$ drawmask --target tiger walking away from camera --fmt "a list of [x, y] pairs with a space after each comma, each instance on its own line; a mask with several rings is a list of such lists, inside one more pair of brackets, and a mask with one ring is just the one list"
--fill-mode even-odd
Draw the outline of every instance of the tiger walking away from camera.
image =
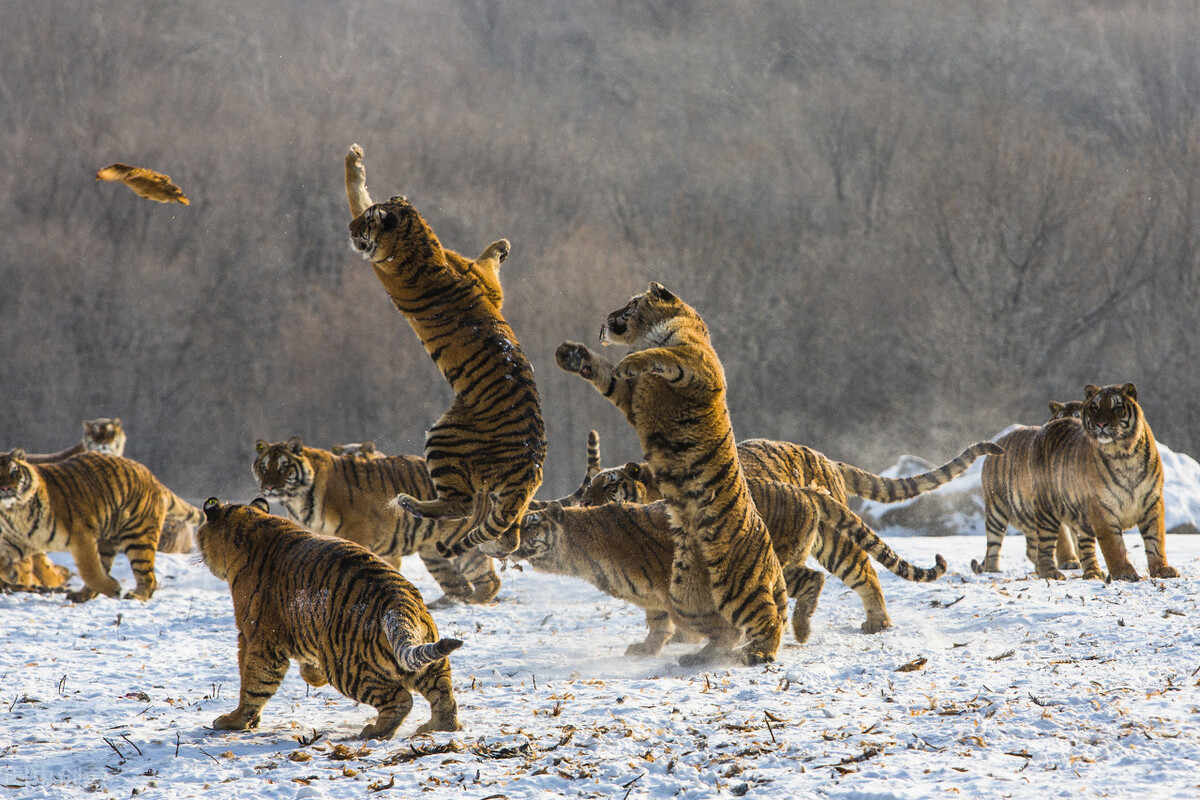
[[353, 541], [399, 567], [402, 557], [417, 553], [446, 596], [433, 605], [455, 602], [486, 603], [495, 598], [501, 584], [491, 559], [476, 548], [448, 559], [439, 553], [435, 545], [448, 529], [459, 532], [466, 520], [438, 521], [397, 514], [388, 504], [399, 493], [426, 499], [434, 497], [434, 488], [423, 458], [412, 456], [383, 456], [368, 459], [358, 455], [337, 456], [326, 450], [305, 446], [301, 438], [293, 437], [283, 442], [256, 441], [252, 471], [262, 495], [281, 504], [290, 518], [308, 530]]
[[[739, 460], [748, 480], [777, 481], [827, 490], [833, 501], [844, 504], [848, 493], [889, 502], [907, 499], [944, 484], [961, 474], [980, 456], [1002, 451], [992, 442], [978, 442], [965, 449], [958, 457], [928, 472], [906, 478], [886, 478], [834, 460], [806, 446], [763, 439], [750, 439], [737, 444]], [[860, 628], [866, 633], [876, 633], [892, 626], [879, 579], [867, 553], [835, 527], [820, 526], [812, 553], [821, 566], [857, 593], [867, 616]], [[612, 501], [651, 502], [662, 497], [649, 464], [628, 461], [624, 466], [599, 470], [588, 483], [581, 502], [588, 506]], [[587, 349], [584, 345], [567, 342], [558, 349], [559, 366], [586, 377], [602, 395], [610, 380], [612, 363]], [[786, 576], [791, 596], [795, 597], [797, 577]], [[808, 575], [808, 580], [816, 581], [815, 573]]]
[[1095, 546], [1098, 540], [1112, 578], [1134, 581], [1140, 577], [1128, 558], [1122, 535], [1124, 528], [1138, 527], [1144, 543], [1150, 577], [1178, 577], [1178, 570], [1168, 565], [1165, 550], [1165, 525], [1162, 493], [1163, 470], [1155, 439], [1141, 409], [1134, 383], [1101, 387], [1086, 385], [1080, 420], [1060, 418], [1036, 428], [1018, 428], [999, 440], [1005, 455], [987, 457], [982, 471], [987, 547], [984, 563], [972, 562], [972, 568], [978, 573], [999, 571], [999, 555], [1006, 529], [1011, 524], [1034, 542], [1033, 554], [1039, 578], [1062, 579], [1065, 575], [1055, 566], [1055, 547], [1062, 525], [1076, 532], [1085, 578], [1103, 578], [1095, 557]]
[[[754, 508], [737, 456], [727, 407], [725, 374], [699, 314], [660, 284], [651, 281], [649, 288], [609, 315], [601, 331], [601, 341], [627, 345], [632, 350], [611, 369], [611, 386], [606, 395], [626, 416], [637, 432], [643, 451], [658, 480], [676, 536], [671, 588], [673, 611], [687, 628], [702, 632], [710, 640], [700, 652], [680, 659], [686, 666], [733, 654], [748, 664], [775, 659], [787, 613], [786, 585], [766, 527]], [[744, 637], [749, 644], [737, 647]]]
[[388, 739], [394, 735], [413, 707], [412, 691], [417, 691], [430, 703], [432, 715], [416, 732], [460, 730], [448, 655], [463, 644], [459, 639], [441, 638], [418, 590], [390, 565], [354, 542], [311, 534], [292, 521], [269, 514], [269, 504], [260, 497], [248, 505], [224, 504], [212, 497], [204, 505], [205, 521], [196, 533], [202, 558], [212, 573], [230, 585], [238, 634], [239, 703], [236, 709], [213, 720], [217, 730], [242, 730], [258, 727], [262, 708], [277, 690], [293, 659], [298, 662], [301, 676], [311, 686], [331, 685], [345, 696], [375, 708], [379, 716], [360, 731], [360, 738]]
[[156, 591], [155, 552], [164, 522], [168, 517], [198, 525], [201, 513], [159, 482], [146, 467], [130, 459], [98, 453], [84, 453], [57, 463], [29, 464], [21, 448], [0, 455], [0, 562], [8, 562], [8, 568], [33, 552], [70, 551], [85, 587], [68, 595], [74, 602], [83, 602], [101, 594], [116, 598], [121, 585], [109, 574], [115, 554], [122, 553], [129, 559], [137, 587], [125, 596], [146, 601]]
[[546, 446], [545, 429], [533, 371], [512, 330], [499, 311], [503, 303], [497, 269], [509, 251], [506, 239], [492, 244], [475, 262], [444, 248], [428, 224], [406, 198], [398, 197], [372, 205], [366, 186], [362, 149], [354, 144], [345, 158], [346, 190], [351, 213], [351, 244], [370, 263], [396, 308], [403, 314], [456, 394], [452, 405], [426, 434], [425, 457], [437, 496], [428, 500], [401, 493], [396, 499], [399, 510], [414, 517], [470, 517], [476, 496], [490, 503], [482, 523], [456, 541], [437, 543], [443, 556], [457, 555], [485, 542], [492, 555], [502, 555], [516, 547], [519, 522], [542, 481]]

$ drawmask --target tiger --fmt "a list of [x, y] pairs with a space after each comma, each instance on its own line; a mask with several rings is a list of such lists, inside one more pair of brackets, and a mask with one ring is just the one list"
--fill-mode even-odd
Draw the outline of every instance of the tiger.
[[700, 314], [660, 284], [652, 281], [647, 290], [608, 316], [601, 330], [601, 342], [629, 345], [631, 351], [609, 370], [607, 397], [623, 412], [638, 434], [644, 454], [657, 478], [676, 535], [671, 584], [672, 612], [690, 629], [702, 632], [709, 640], [703, 649], [680, 660], [686, 667], [732, 656], [747, 664], [773, 661], [780, 645], [788, 608], [785, 581], [765, 524], [756, 512], [737, 455], [727, 406], [724, 372]]
[[360, 443], [350, 443], [335, 445], [330, 448], [331, 454], [342, 456], [351, 456], [368, 459], [383, 458], [387, 455], [377, 449], [376, 444], [372, 441], [368, 440]]
[[13, 565], [32, 552], [70, 551], [84, 586], [67, 594], [73, 602], [84, 602], [100, 594], [117, 598], [121, 585], [109, 574], [116, 553], [127, 555], [137, 586], [124, 597], [148, 601], [157, 585], [154, 569], [155, 551], [166, 517], [192, 524], [200, 523], [200, 511], [163, 486], [144, 465], [129, 459], [90, 451], [60, 462], [35, 465], [26, 461], [21, 447], [0, 455], [0, 563], [7, 562], [9, 574], [3, 577], [11, 582]]
[[34, 552], [14, 563], [10, 575], [11, 580], [0, 580], [0, 590], [7, 592], [39, 592], [43, 593], [58, 590], [66, 591], [65, 587], [71, 576], [70, 569], [54, 563], [43, 552]]
[[[838, 524], [823, 524], [816, 527], [814, 541], [809, 553], [827, 570], [858, 594], [867, 616], [861, 627], [865, 633], [877, 633], [892, 626], [876, 571], [868, 559], [868, 554], [903, 579], [919, 582], [932, 581], [944, 574], [944, 561], [939, 555], [936, 568], [926, 569], [914, 567], [901, 559], [843, 503], [838, 502], [828, 488], [813, 481], [804, 491], [820, 493], [821, 519], [838, 520]], [[789, 594], [798, 604], [812, 603], [808, 613], [793, 613], [793, 633], [800, 644], [808, 640], [808, 628], [803, 626], [811, 616], [824, 581], [820, 573], [804, 568], [803, 560], [789, 552], [781, 554], [779, 543], [796, 537], [788, 531], [788, 520], [799, 519], [791, 493], [774, 486], [796, 486], [792, 483], [776, 481], [747, 470], [747, 481], [757, 509], [771, 533], [772, 542], [785, 573]], [[623, 466], [599, 471], [584, 497], [583, 506], [597, 506], [609, 502], [647, 503], [661, 499], [649, 468], [635, 461]], [[866, 533], [857, 531], [860, 525]]]
[[[645, 610], [648, 633], [645, 641], [628, 646], [626, 655], [655, 656], [672, 636], [689, 632], [685, 626], [677, 629], [673, 621], [670, 584], [674, 536], [665, 502], [661, 500], [647, 504], [616, 501], [599, 505], [565, 508], [556, 502], [526, 515], [522, 522], [521, 545], [508, 557], [527, 561], [535, 570], [581, 578], [607, 593]], [[921, 569], [900, 558], [861, 519], [822, 488], [802, 487], [782, 482], [749, 478], [748, 485], [759, 513], [770, 532], [771, 543], [787, 581], [789, 595], [796, 600], [792, 615], [793, 633], [798, 643], [807, 642], [824, 575], [803, 565], [819, 537], [833, 534], [877, 558], [900, 578], [925, 583], [941, 577], [947, 568], [944, 557], [937, 555], [935, 568]]]
[[[394, 197], [385, 203], [371, 204], [366, 188], [362, 149], [355, 144], [345, 158], [347, 196], [353, 218], [349, 226], [352, 246], [367, 260], [398, 310], [402, 312], [455, 393], [454, 403], [426, 434], [425, 457], [436, 495], [424, 500], [402, 492], [395, 499], [398, 510], [413, 517], [470, 517], [474, 498], [483, 496], [490, 505], [482, 523], [454, 541], [438, 541], [438, 552], [448, 558], [485, 543], [489, 554], [499, 556], [516, 548], [519, 522], [541, 484], [546, 453], [545, 427], [532, 368], [500, 310], [499, 284], [479, 275], [491, 272], [477, 261], [473, 269], [464, 257], [443, 248], [430, 226], [404, 197]], [[506, 239], [487, 248], [481, 261], [498, 266], [509, 251]]]
[[[894, 501], [907, 499], [951, 480], [963, 472], [981, 455], [1002, 452], [993, 442], [979, 442], [971, 445], [950, 462], [920, 475], [899, 479], [885, 478], [841, 462], [832, 461], [822, 454], [806, 446], [763, 439], [750, 439], [737, 444], [739, 459], [748, 478], [764, 480], [780, 480], [802, 486], [814, 486], [827, 489], [834, 500], [845, 503], [847, 490], [865, 497]], [[867, 634], [880, 632], [892, 626], [879, 580], [867, 554], [835, 529], [821, 527], [812, 554], [826, 570], [840, 579], [857, 593], [867, 616], [860, 629]], [[624, 466], [604, 469], [595, 474], [583, 494], [582, 504], [592, 505], [619, 500], [630, 502], [651, 502], [662, 497], [649, 464], [628, 461]], [[603, 393], [612, 367], [610, 362], [578, 343], [566, 343], [559, 349], [559, 363], [563, 368], [589, 378], [599, 375], [601, 380], [592, 384]]]
[[298, 662], [301, 676], [311, 686], [330, 684], [342, 694], [376, 709], [379, 715], [358, 734], [363, 739], [391, 739], [414, 706], [411, 691], [417, 691], [431, 704], [431, 719], [417, 728], [417, 733], [461, 730], [448, 655], [463, 645], [460, 639], [442, 638], [418, 590], [391, 565], [354, 542], [310, 533], [294, 522], [269, 513], [269, 502], [259, 497], [247, 505], [220, 502], [215, 496], [204, 503], [205, 520], [196, 533], [202, 560], [212, 573], [230, 586], [238, 635], [239, 703], [233, 711], [216, 718], [212, 724], [217, 730], [242, 730], [258, 727], [263, 706], [276, 692], [293, 659]]
[[117, 456], [123, 456], [127, 438], [120, 418], [100, 418], [93, 420], [83, 420], [83, 436], [81, 441], [63, 450], [48, 454], [26, 454], [25, 460], [32, 464], [54, 463], [84, 452], [99, 452]]
[[440, 554], [434, 545], [444, 530], [433, 521], [395, 514], [388, 502], [399, 492], [422, 498], [432, 498], [435, 492], [423, 458], [412, 456], [382, 456], [370, 459], [359, 456], [339, 456], [318, 448], [307, 447], [298, 436], [283, 442], [256, 441], [252, 471], [261, 493], [270, 500], [278, 501], [291, 519], [312, 532], [341, 537], [360, 544], [398, 567], [403, 556], [417, 553], [445, 595], [433, 604], [437, 607], [459, 602], [479, 604], [491, 602], [502, 585], [491, 558], [474, 549], [448, 559]]
[[999, 551], [1009, 523], [1035, 544], [1032, 549], [1038, 577], [1058, 580], [1065, 577], [1055, 564], [1055, 543], [1064, 524], [1077, 533], [1084, 578], [1104, 578], [1095, 558], [1095, 546], [1098, 540], [1111, 578], [1136, 582], [1140, 576], [1128, 559], [1121, 531], [1138, 526], [1144, 543], [1150, 576], [1158, 578], [1178, 577], [1178, 571], [1166, 562], [1162, 464], [1155, 440], [1138, 402], [1135, 384], [1101, 386], [1085, 385], [1081, 419], [1059, 418], [1039, 427], [1020, 427], [998, 440], [1005, 453], [985, 459], [982, 476], [987, 542], [984, 563], [971, 562], [975, 573], [999, 571]]
[[[1060, 528], [1055, 548], [1056, 561], [1060, 570], [1080, 568], [1077, 537], [1067, 525], [1063, 524]], [[1072, 419], [1077, 421], [1081, 419], [1083, 402], [1077, 400], [1062, 402], [1051, 400], [1048, 405], [1051, 415], [1049, 421], [1066, 418]], [[1031, 538], [1026, 540], [1027, 557], [1036, 564], [1036, 549]]]
[[1050, 421], [1065, 418], [1080, 420], [1082, 416], [1083, 401], [1072, 401], [1062, 402], [1051, 400], [1049, 403], [1049, 409], [1051, 413]]

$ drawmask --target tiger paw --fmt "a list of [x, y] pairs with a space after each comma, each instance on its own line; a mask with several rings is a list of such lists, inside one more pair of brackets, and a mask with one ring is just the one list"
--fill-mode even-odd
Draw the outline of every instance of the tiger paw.
[[258, 727], [259, 721], [259, 715], [256, 713], [251, 714], [243, 711], [239, 708], [227, 714], [218, 717], [212, 722], [212, 727], [217, 730], [245, 730]]
[[1082, 577], [1085, 579], [1093, 579], [1104, 580], [1105, 576], [1102, 570], [1095, 566], [1094, 568], [1085, 570]]
[[1130, 564], [1124, 564], [1110, 570], [1112, 580], [1119, 580], [1131, 582], [1136, 582], [1141, 579], [1135, 568]]
[[358, 144], [352, 144], [345, 158], [345, 165], [347, 178], [360, 184], [365, 183], [365, 169], [363, 165], [364, 151]]
[[559, 367], [565, 371], [575, 373], [585, 378], [591, 378], [594, 373], [592, 362], [592, 354], [586, 345], [569, 341], [561, 343], [555, 352], [556, 362]]
[[84, 588], [67, 592], [67, 599], [74, 603], [82, 603], [94, 598], [99, 594], [95, 591], [85, 586]]
[[748, 666], [752, 666], [761, 664], [772, 663], [776, 660], [775, 655], [753, 647], [746, 647], [741, 652], [741, 659], [744, 664]]
[[1059, 569], [1064, 570], [1074, 570], [1082, 568], [1080, 562], [1076, 560], [1062, 561], [1058, 565]]
[[876, 613], [868, 612], [868, 617], [862, 624], [860, 629], [863, 633], [870, 634], [878, 633], [892, 627], [892, 622], [886, 613]]
[[389, 503], [388, 506], [398, 513], [410, 516], [417, 519], [424, 519], [425, 515], [417, 506], [418, 500], [409, 495], [401, 493], [396, 495]]
[[494, 242], [488, 246], [480, 257], [480, 260], [488, 260], [494, 258], [503, 263], [507, 258], [510, 252], [511, 245], [507, 239], [501, 239]]
[[660, 652], [661, 648], [654, 648], [653, 645], [642, 642], [637, 642], [628, 646], [625, 651], [625, 655], [631, 657], [636, 657], [640, 658], [653, 656]]
[[1066, 578], [1065, 574], [1054, 567], [1047, 568], [1039, 567], [1037, 571], [1037, 574], [1039, 578], [1051, 580], [1063, 580]]
[[1151, 568], [1150, 575], [1153, 578], [1175, 578], [1180, 577], [1179, 571], [1173, 567], [1165, 564]]
[[461, 605], [467, 601], [463, 598], [455, 597], [444, 593], [441, 597], [427, 604], [427, 607], [431, 610], [447, 609]]

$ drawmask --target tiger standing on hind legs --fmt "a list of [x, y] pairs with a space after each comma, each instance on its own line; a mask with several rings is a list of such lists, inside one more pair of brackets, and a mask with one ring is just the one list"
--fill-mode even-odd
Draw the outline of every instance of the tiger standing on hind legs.
[[[732, 655], [747, 663], [774, 661], [787, 617], [787, 595], [784, 577], [766, 526], [755, 509], [737, 455], [727, 406], [725, 374], [699, 314], [658, 283], [651, 282], [647, 291], [632, 298], [624, 307], [611, 313], [601, 331], [601, 341], [627, 345], [632, 350], [612, 368], [609, 397], [636, 429], [645, 457], [658, 478], [676, 540], [670, 590], [673, 615], [683, 627], [702, 632], [710, 641], [702, 650], [679, 660], [685, 667]], [[749, 644], [737, 647], [744, 637]]]
[[438, 542], [437, 551], [446, 557], [459, 555], [479, 544], [489, 555], [502, 556], [519, 545], [519, 523], [541, 482], [546, 449], [544, 423], [533, 372], [512, 330], [500, 313], [503, 299], [497, 270], [509, 251], [507, 239], [494, 242], [474, 261], [445, 248], [416, 209], [401, 195], [375, 205], [367, 192], [362, 148], [353, 144], [345, 159], [346, 192], [353, 220], [349, 224], [352, 246], [370, 263], [396, 308], [403, 314], [454, 391], [455, 401], [427, 433], [424, 454], [437, 497], [424, 501], [402, 493], [393, 502], [398, 511], [419, 518], [471, 517], [477, 496], [487, 506], [479, 524], [452, 542]]

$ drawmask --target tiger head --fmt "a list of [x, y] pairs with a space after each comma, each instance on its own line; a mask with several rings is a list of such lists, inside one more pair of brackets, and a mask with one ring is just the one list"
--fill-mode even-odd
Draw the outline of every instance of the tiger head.
[[553, 501], [538, 510], [527, 513], [522, 519], [520, 525], [520, 545], [506, 556], [513, 560], [529, 560], [533, 561], [546, 556], [556, 549], [565, 514], [562, 505], [557, 501]]
[[413, 261], [422, 262], [434, 256], [430, 243], [437, 241], [428, 225], [411, 203], [404, 196], [394, 196], [389, 201], [371, 206], [349, 224], [351, 246], [362, 256], [388, 274], [396, 273], [406, 264]]
[[302, 440], [298, 437], [293, 437], [286, 441], [272, 444], [260, 439], [256, 443], [256, 457], [251, 468], [264, 497], [281, 501], [304, 494], [313, 486], [316, 472], [313, 461], [306, 455]]
[[366, 459], [381, 459], [386, 457], [384, 454], [378, 451], [374, 442], [369, 440], [359, 443], [349, 443], [331, 446], [331, 451], [334, 455]]
[[1133, 383], [1100, 387], [1090, 384], [1085, 387], [1081, 419], [1084, 429], [1101, 444], [1124, 443], [1140, 438], [1143, 434], [1144, 418], [1137, 400], [1137, 390]]
[[1082, 412], [1083, 401], [1069, 401], [1065, 403], [1051, 400], [1049, 403], [1049, 409], [1051, 413], [1050, 421], [1061, 419], [1069, 419], [1080, 420]]
[[87, 451], [98, 452], [122, 457], [126, 441], [126, 436], [120, 418], [100, 418], [93, 420], [84, 420], [83, 425], [84, 430], [83, 441]]
[[245, 505], [231, 503], [223, 504], [215, 497], [210, 497], [203, 505], [205, 519], [195, 533], [201, 559], [215, 576], [223, 580], [229, 580], [231, 566], [245, 559], [245, 553], [237, 553], [239, 537], [237, 533], [257, 526], [264, 514], [269, 516], [269, 503], [260, 497]]
[[38, 489], [38, 479], [33, 469], [25, 459], [25, 449], [16, 448], [7, 453], [0, 454], [0, 508], [9, 508], [27, 503]]
[[580, 501], [580, 506], [594, 506], [612, 502], [626, 502], [643, 504], [651, 501], [650, 495], [653, 478], [647, 467], [635, 462], [627, 462], [624, 466], [602, 469], [592, 477]]
[[707, 328], [697, 313], [689, 306], [660, 284], [652, 281], [646, 292], [633, 296], [625, 306], [609, 314], [600, 332], [600, 341], [605, 344], [614, 343], [627, 345], [635, 349], [673, 345], [679, 343], [683, 329], [699, 327], [707, 337]]

